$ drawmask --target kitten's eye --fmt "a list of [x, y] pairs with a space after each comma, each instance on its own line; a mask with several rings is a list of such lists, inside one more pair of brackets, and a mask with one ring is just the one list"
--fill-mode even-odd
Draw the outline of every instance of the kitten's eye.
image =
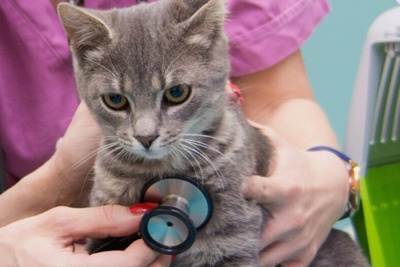
[[187, 100], [190, 94], [190, 91], [191, 89], [189, 85], [182, 84], [184, 85], [177, 85], [170, 88], [165, 91], [164, 97], [167, 102], [171, 104], [178, 104], [182, 103], [186, 100]]
[[103, 98], [104, 103], [110, 108], [114, 110], [121, 110], [127, 108], [129, 104], [127, 99], [125, 96], [118, 94], [107, 94], [109, 95], [104, 95]]

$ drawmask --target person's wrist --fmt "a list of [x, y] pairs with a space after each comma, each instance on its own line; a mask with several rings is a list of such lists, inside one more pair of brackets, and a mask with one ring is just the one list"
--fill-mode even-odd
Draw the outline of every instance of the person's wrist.
[[350, 157], [342, 152], [331, 147], [325, 146], [316, 146], [307, 150], [312, 152], [319, 151], [326, 151], [334, 155], [342, 160], [346, 165], [348, 172], [348, 183], [349, 187], [348, 194], [348, 199], [346, 207], [345, 212], [340, 219], [343, 219], [351, 216], [358, 210], [359, 206], [360, 199], [359, 194], [359, 177], [360, 169], [358, 164], [353, 161]]
[[347, 206], [350, 187], [349, 186], [348, 179], [349, 175], [347, 167], [344, 161], [332, 153], [328, 151], [321, 150], [321, 151], [306, 152], [310, 158], [314, 167], [314, 171], [318, 177], [322, 177], [321, 182], [325, 184], [325, 187], [329, 189], [331, 194], [333, 197], [331, 204], [335, 207], [335, 221], [341, 218]]

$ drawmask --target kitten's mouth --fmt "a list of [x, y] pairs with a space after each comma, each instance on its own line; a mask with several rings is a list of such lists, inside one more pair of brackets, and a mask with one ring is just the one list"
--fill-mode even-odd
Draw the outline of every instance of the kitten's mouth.
[[149, 159], [153, 160], [160, 159], [164, 158], [166, 155], [165, 153], [161, 153], [155, 152], [151, 150], [147, 150], [147, 152], [146, 150], [144, 154], [143, 152], [143, 157]]
[[123, 148], [129, 153], [133, 155], [137, 156], [141, 158], [152, 160], [159, 160], [163, 158], [169, 154], [167, 150], [156, 148], [151, 147], [149, 148], [140, 147], [140, 148], [133, 147], [122, 145]]

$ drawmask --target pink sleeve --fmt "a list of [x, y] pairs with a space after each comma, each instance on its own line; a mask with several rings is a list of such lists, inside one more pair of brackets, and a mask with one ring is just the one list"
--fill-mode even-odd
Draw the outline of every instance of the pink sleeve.
[[228, 3], [229, 14], [226, 29], [230, 41], [230, 55], [232, 67], [231, 76], [240, 76], [258, 71], [273, 65], [286, 57], [298, 49], [311, 34], [316, 26], [329, 11], [330, 8], [326, 0], [230, 0]]

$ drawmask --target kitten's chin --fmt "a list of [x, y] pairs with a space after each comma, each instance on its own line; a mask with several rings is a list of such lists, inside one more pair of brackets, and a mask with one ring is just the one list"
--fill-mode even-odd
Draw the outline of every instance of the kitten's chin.
[[147, 160], [160, 160], [168, 156], [168, 151], [166, 151], [158, 149], [157, 150], [151, 149], [137, 149], [129, 148], [125, 147], [125, 150], [134, 155]]
[[162, 153], [155, 153], [151, 151], [147, 151], [149, 152], [144, 153], [141, 155], [139, 155], [146, 159], [151, 160], [160, 160], [164, 158], [165, 156], [166, 158], [166, 154]]

